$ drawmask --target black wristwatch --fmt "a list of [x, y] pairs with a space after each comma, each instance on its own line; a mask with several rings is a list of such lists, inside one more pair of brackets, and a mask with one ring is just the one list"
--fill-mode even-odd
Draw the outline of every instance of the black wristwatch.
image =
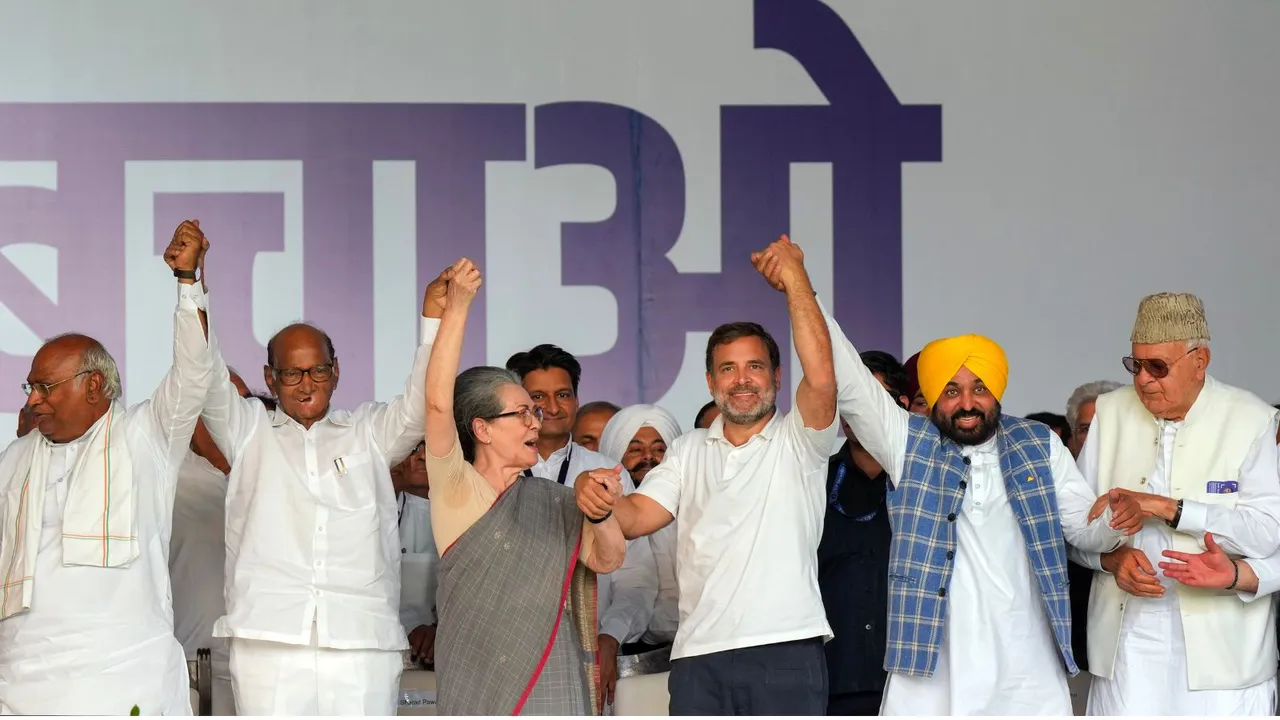
[[197, 279], [197, 274], [195, 270], [190, 270], [174, 269], [173, 272], [174, 277], [178, 279], [186, 279], [193, 280]]
[[1183, 500], [1179, 499], [1176, 505], [1176, 509], [1173, 518], [1167, 522], [1168, 526], [1175, 529], [1178, 527], [1183, 510]]
[[602, 523], [608, 519], [612, 516], [612, 509], [606, 515], [599, 518], [594, 518], [587, 516], [587, 520], [593, 524], [598, 524]]

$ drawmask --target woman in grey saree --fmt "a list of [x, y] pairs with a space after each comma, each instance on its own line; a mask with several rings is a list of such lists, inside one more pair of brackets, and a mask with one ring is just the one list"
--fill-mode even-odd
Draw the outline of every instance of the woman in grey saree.
[[[467, 313], [480, 283], [479, 270], [465, 258], [453, 266], [444, 313], [428, 366], [426, 378], [426, 461], [430, 480], [431, 519], [437, 547], [443, 548], [437, 591], [438, 634], [435, 641], [438, 715], [594, 715], [599, 675], [595, 657], [595, 572], [612, 572], [622, 564], [626, 543], [612, 514], [588, 519], [579, 507], [573, 490], [547, 479], [520, 476], [536, 462], [540, 413], [515, 375], [501, 368], [477, 367], [458, 374]], [[617, 470], [601, 469], [575, 481], [584, 488], [597, 481], [619, 496], [622, 492]]]

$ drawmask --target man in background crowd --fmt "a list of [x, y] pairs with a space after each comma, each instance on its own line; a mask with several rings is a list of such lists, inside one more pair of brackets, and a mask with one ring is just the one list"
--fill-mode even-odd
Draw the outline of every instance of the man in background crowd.
[[712, 423], [720, 415], [720, 411], [713, 399], [705, 404], [698, 412], [695, 417], [694, 429], [708, 429]]
[[572, 440], [583, 447], [593, 451], [599, 452], [600, 438], [606, 424], [619, 410], [619, 405], [606, 401], [593, 401], [583, 405], [578, 409], [577, 416], [572, 429]]

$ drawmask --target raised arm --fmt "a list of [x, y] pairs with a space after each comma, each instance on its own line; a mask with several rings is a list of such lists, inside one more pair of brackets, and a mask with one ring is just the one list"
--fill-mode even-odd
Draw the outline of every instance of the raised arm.
[[459, 442], [453, 411], [453, 397], [456, 377], [458, 373], [465, 334], [465, 326], [470, 306], [481, 284], [480, 272], [470, 260], [462, 257], [441, 275], [447, 281], [447, 292], [436, 338], [429, 352], [429, 359], [425, 373], [425, 432], [428, 457], [447, 458]]
[[195, 273], [207, 244], [196, 223], [185, 220], [177, 229], [164, 255], [165, 262], [178, 278], [179, 297], [174, 322], [173, 343], [173, 364], [153, 393], [147, 406], [171, 467], [177, 467], [186, 455], [213, 377], [213, 359], [200, 314], [206, 297], [195, 281]]
[[752, 255], [752, 262], [764, 277], [786, 294], [793, 341], [803, 374], [796, 393], [796, 407], [806, 427], [819, 430], [829, 428], [834, 422], [836, 411], [836, 378], [832, 355], [831, 338], [805, 267], [803, 252], [784, 235], [765, 249]]
[[369, 405], [373, 440], [392, 466], [405, 458], [422, 439], [424, 433], [425, 377], [433, 343], [436, 339], [445, 307], [448, 279], [453, 271], [452, 265], [430, 282], [424, 292], [419, 333], [420, 344], [415, 352], [413, 364], [403, 393], [389, 402]]
[[859, 442], [885, 470], [891, 482], [895, 485], [901, 476], [907, 446], [909, 413], [889, 394], [862, 361], [857, 351], [836, 321], [819, 300], [818, 305], [822, 312], [832, 340], [833, 359], [838, 387], [838, 413], [853, 431]]

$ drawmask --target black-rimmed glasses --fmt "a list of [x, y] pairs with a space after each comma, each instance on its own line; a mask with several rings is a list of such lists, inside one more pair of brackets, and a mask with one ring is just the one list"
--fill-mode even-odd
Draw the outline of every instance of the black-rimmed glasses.
[[282, 369], [273, 368], [272, 372], [281, 383], [286, 386], [295, 386], [301, 382], [303, 375], [308, 375], [313, 382], [320, 384], [327, 382], [333, 375], [333, 364], [321, 364], [311, 368], [301, 369], [292, 368]]

